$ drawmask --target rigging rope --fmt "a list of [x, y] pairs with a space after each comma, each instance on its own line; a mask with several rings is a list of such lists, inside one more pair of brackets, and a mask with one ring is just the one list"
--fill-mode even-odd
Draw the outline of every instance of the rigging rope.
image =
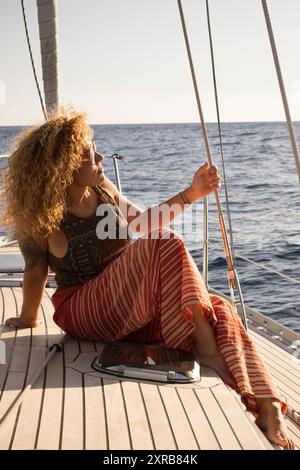
[[211, 61], [213, 78], [215, 101], [216, 109], [218, 126], [218, 130], [220, 151], [222, 161], [222, 165], [224, 178], [224, 183], [226, 206], [227, 214], [228, 218], [229, 228], [231, 247], [233, 257], [235, 257], [235, 251], [232, 226], [228, 192], [227, 185], [227, 179], [226, 175], [224, 158], [223, 147], [222, 135], [220, 119], [220, 115], [218, 94], [216, 74], [215, 65], [213, 44], [211, 26], [210, 19], [209, 4], [209, 0], [206, 0], [206, 4], [207, 20], [209, 36], [210, 49]]
[[65, 342], [70, 338], [65, 334], [61, 340], [58, 344], [53, 344], [49, 349], [49, 353], [41, 362], [38, 368], [33, 373], [26, 382], [26, 387], [21, 390], [20, 391], [5, 412], [0, 418], [0, 426], [5, 423], [11, 415], [23, 402], [38, 379], [49, 363], [56, 352], [60, 352]]
[[[234, 288], [238, 289], [242, 314], [242, 320], [246, 329], [247, 329], [247, 323], [246, 312], [238, 276], [235, 266], [232, 254], [228, 241], [227, 233], [221, 204], [217, 189], [215, 192], [215, 196], [218, 209], [219, 220], [226, 258], [227, 266], [227, 272], [232, 304], [237, 312], [237, 302], [234, 296]], [[212, 160], [204, 118], [201, 105], [197, 82], [193, 64], [188, 35], [187, 32], [181, 0], [178, 0], [178, 4], [187, 53], [188, 55], [189, 62], [194, 88], [200, 119], [201, 128], [203, 135], [209, 166], [212, 166]]]
[[262, 264], [254, 261], [246, 257], [240, 255], [236, 255], [237, 258], [242, 259], [259, 267], [265, 270], [276, 274], [283, 278], [292, 282], [300, 284], [300, 280], [293, 278], [285, 274], [273, 269], [269, 268]]
[[300, 183], [300, 162], [297, 144], [293, 125], [291, 117], [283, 79], [277, 50], [274, 36], [270, 17], [268, 9], [267, 0], [262, 0], [262, 5], [263, 9], [269, 37], [276, 71], [279, 85], [284, 108], [285, 112], [289, 136], [291, 144], [296, 166], [299, 181]]
[[47, 117], [45, 109], [39, 84], [37, 76], [36, 69], [33, 57], [31, 45], [29, 35], [27, 24], [26, 14], [25, 9], [24, 0], [21, 0], [21, 2], [23, 17], [26, 34], [27, 41], [33, 72], [37, 89], [41, 106], [42, 107], [42, 111], [44, 115], [45, 120], [47, 120]]

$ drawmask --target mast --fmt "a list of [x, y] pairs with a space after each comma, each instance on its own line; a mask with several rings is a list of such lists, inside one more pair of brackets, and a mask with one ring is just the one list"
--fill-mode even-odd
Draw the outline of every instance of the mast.
[[36, 0], [38, 12], [39, 32], [41, 49], [41, 53], [43, 76], [44, 92], [46, 111], [48, 112], [59, 103], [58, 92], [58, 58], [57, 35], [57, 0]]

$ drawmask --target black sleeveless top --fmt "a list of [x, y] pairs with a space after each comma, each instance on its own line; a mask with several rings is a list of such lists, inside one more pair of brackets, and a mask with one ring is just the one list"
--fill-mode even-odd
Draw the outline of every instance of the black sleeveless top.
[[88, 218], [81, 218], [67, 212], [60, 225], [68, 240], [68, 250], [64, 257], [58, 258], [48, 251], [47, 255], [49, 267], [55, 274], [55, 278], [58, 288], [63, 288], [77, 285], [97, 276], [129, 246], [132, 240], [128, 232], [128, 224], [115, 201], [106, 191], [99, 186], [93, 187], [98, 196], [99, 204], [107, 204], [109, 209], [109, 221], [115, 224], [116, 229], [113, 238], [99, 238], [95, 229], [99, 230], [99, 222], [105, 233], [105, 221], [108, 220], [108, 211], [105, 211], [105, 206], [101, 206], [100, 216], [95, 214]]

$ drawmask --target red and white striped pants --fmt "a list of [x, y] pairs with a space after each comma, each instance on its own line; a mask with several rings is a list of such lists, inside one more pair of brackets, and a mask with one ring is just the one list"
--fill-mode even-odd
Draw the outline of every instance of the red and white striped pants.
[[286, 412], [286, 406], [272, 382], [271, 377], [260, 357], [253, 342], [235, 312], [230, 302], [219, 296], [209, 294], [193, 259], [181, 238], [173, 231], [167, 228], [152, 231], [136, 240], [98, 276], [80, 285], [57, 290], [51, 298], [55, 308], [54, 321], [69, 335], [87, 340], [104, 342], [125, 341], [144, 343], [157, 343], [163, 346], [191, 350], [193, 346], [191, 335], [195, 327], [191, 304], [200, 304], [206, 319], [214, 328], [217, 344], [229, 369], [236, 381], [236, 388], [248, 410], [257, 412], [255, 397], [273, 397], [282, 403], [282, 411]]

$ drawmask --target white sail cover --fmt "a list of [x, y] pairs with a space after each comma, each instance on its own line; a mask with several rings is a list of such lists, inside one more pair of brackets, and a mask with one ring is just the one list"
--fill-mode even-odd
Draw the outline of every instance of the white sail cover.
[[55, 106], [58, 104], [58, 65], [57, 42], [57, 7], [56, 0], [37, 0], [39, 31], [41, 47], [41, 52], [43, 75], [44, 91], [46, 110], [48, 112]]

